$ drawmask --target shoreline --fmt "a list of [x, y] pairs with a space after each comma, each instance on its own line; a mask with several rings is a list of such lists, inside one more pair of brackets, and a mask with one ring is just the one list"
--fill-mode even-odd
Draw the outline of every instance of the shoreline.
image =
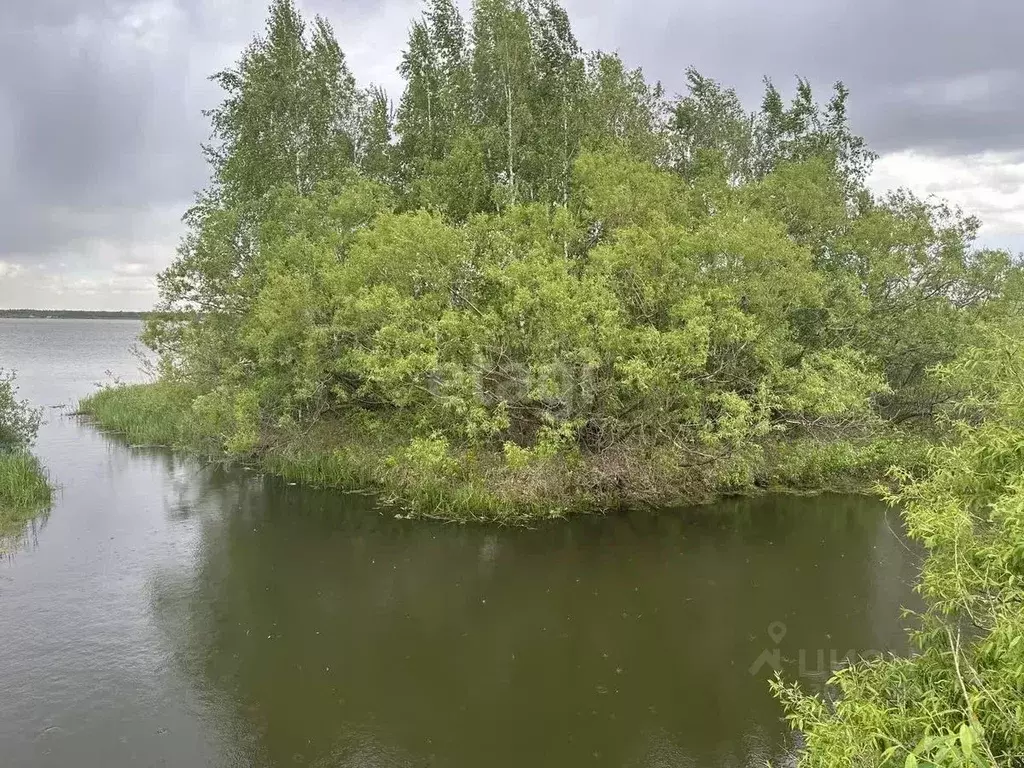
[[376, 495], [382, 505], [394, 507], [409, 517], [446, 521], [524, 525], [535, 521], [627, 509], [701, 505], [725, 498], [770, 493], [813, 495], [832, 492], [879, 495], [891, 465], [915, 461], [925, 443], [919, 436], [902, 433], [828, 442], [792, 439], [745, 447], [749, 456], [724, 462], [710, 471], [705, 467], [686, 467], [681, 453], [656, 446], [638, 447], [592, 456], [559, 456], [515, 466], [500, 450], [463, 449], [417, 435], [399, 416], [381, 421], [326, 419], [303, 432], [262, 434], [256, 449], [231, 451], [220, 436], [200, 432], [191, 414], [197, 400], [196, 393], [181, 385], [157, 382], [103, 389], [79, 402], [78, 413], [102, 431], [121, 436], [131, 444], [164, 448], [209, 459], [242, 464], [302, 485]]

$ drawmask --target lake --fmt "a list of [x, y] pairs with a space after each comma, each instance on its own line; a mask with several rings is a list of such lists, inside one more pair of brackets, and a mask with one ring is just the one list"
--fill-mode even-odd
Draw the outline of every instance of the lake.
[[459, 526], [400, 520], [363, 497], [306, 489], [249, 471], [219, 467], [152, 449], [133, 449], [55, 408], [91, 392], [98, 382], [141, 378], [130, 348], [141, 326], [133, 320], [0, 320], [0, 367], [18, 369], [22, 395], [48, 408], [36, 449], [60, 488], [53, 508], [0, 563], [0, 763], [4, 766], [316, 766], [387, 767], [758, 766], [787, 763], [795, 744], [766, 685], [775, 667], [814, 690], [847, 655], [906, 651], [900, 606], [916, 604], [910, 589], [919, 562], [901, 536], [899, 517], [875, 500], [858, 497], [771, 497], [728, 501], [704, 508], [586, 517], [525, 530]]

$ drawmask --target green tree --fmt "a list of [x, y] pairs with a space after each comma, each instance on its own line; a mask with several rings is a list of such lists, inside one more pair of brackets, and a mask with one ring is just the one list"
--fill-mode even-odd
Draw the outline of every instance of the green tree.
[[399, 70], [406, 82], [406, 86], [396, 117], [396, 132], [400, 140], [401, 176], [410, 194], [415, 180], [421, 176], [427, 163], [440, 159], [443, 155], [444, 145], [442, 130], [440, 91], [442, 75], [426, 22], [418, 21], [412, 25], [408, 47], [404, 53]]
[[760, 111], [754, 118], [754, 174], [762, 176], [774, 169], [781, 162], [806, 160], [818, 157], [828, 161], [844, 184], [844, 188], [849, 195], [854, 195], [863, 188], [876, 155], [867, 149], [865, 139], [852, 133], [849, 128], [847, 111], [848, 89], [841, 81], [834, 85], [832, 97], [824, 109], [814, 100], [811, 83], [798, 77], [795, 95], [787, 109], [780, 93], [770, 80], [765, 79], [765, 91]]
[[634, 157], [651, 162], [660, 162], [666, 154], [666, 139], [663, 129], [665, 108], [661, 84], [649, 85], [640, 69], [628, 70], [618, 55], [598, 52], [587, 56], [587, 96], [585, 144], [591, 148], [607, 147], [611, 145], [624, 146]]
[[473, 50], [472, 65], [475, 105], [480, 123], [489, 172], [501, 191], [497, 199], [504, 204], [514, 203], [520, 199], [530, 199], [535, 191], [529, 188], [529, 179], [522, 178], [523, 165], [527, 163], [535, 128], [532, 101], [536, 75], [528, 14], [521, 0], [479, 0], [474, 6], [472, 29]]
[[720, 172], [732, 183], [737, 184], [752, 179], [754, 118], [744, 110], [735, 90], [724, 87], [690, 67], [686, 73], [689, 94], [674, 105], [669, 124], [672, 166], [685, 178], [692, 179], [700, 175]]
[[361, 95], [358, 119], [357, 144], [355, 149], [356, 165], [366, 177], [384, 184], [394, 184], [394, 153], [392, 145], [393, 117], [390, 101], [385, 91], [377, 86], [372, 86]]
[[[410, 208], [426, 201], [445, 209], [449, 201], [436, 199], [435, 176], [449, 177], [454, 168], [442, 166], [457, 141], [464, 147], [470, 135], [471, 103], [471, 75], [464, 22], [452, 0], [431, 0], [422, 19], [414, 22], [399, 70], [407, 84], [397, 113], [396, 131], [399, 137], [398, 155], [401, 159], [402, 180]], [[424, 187], [435, 188], [425, 193]]]
[[221, 105], [209, 111], [214, 141], [205, 149], [214, 173], [213, 198], [229, 206], [257, 205], [270, 190], [282, 184], [291, 184], [301, 191], [309, 191], [319, 182], [351, 164], [353, 159], [356, 95], [354, 81], [328, 22], [317, 17], [311, 37], [307, 40], [304, 21], [291, 0], [274, 0], [270, 7], [266, 36], [255, 39], [235, 66], [212, 76], [227, 94]]
[[425, 15], [440, 74], [440, 84], [439, 95], [444, 134], [450, 137], [456, 135], [466, 127], [472, 118], [472, 91], [471, 54], [468, 47], [467, 32], [464, 20], [453, 0], [428, 0]]
[[[246, 49], [237, 64], [212, 76], [225, 92], [223, 103], [206, 113], [212, 123], [213, 143], [203, 148], [212, 171], [212, 182], [185, 216], [188, 231], [179, 247], [178, 258], [158, 279], [162, 296], [157, 314], [148, 325], [145, 339], [163, 352], [167, 369], [186, 369], [211, 381], [222, 373], [249, 301], [259, 288], [259, 232], [272, 200], [282, 186], [290, 186], [301, 194], [311, 193], [319, 183], [343, 176], [356, 160], [360, 144], [359, 95], [329, 23], [317, 16], [311, 34], [292, 0], [274, 0], [270, 6], [265, 36], [257, 37]], [[384, 135], [378, 119], [376, 142], [378, 159]]]
[[531, 149], [534, 165], [530, 172], [536, 199], [565, 204], [569, 199], [572, 165], [582, 145], [585, 132], [586, 100], [586, 70], [582, 51], [573, 33], [568, 14], [555, 0], [533, 0], [529, 7], [530, 26], [535, 58], [536, 80], [532, 102], [537, 134]]

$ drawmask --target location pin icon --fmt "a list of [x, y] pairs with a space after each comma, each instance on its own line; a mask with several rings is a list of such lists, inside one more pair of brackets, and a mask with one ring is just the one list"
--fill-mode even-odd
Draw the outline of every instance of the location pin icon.
[[784, 623], [776, 621], [769, 625], [767, 632], [770, 638], [775, 645], [778, 645], [786, 635], [787, 629]]

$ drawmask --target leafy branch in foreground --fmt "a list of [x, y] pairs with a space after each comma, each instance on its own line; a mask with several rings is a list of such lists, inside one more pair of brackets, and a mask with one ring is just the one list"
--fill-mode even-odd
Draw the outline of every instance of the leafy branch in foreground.
[[834, 702], [806, 696], [796, 688], [776, 684], [776, 692], [786, 705], [793, 724], [806, 734], [807, 744], [802, 766], [892, 765], [985, 766], [1024, 766], [1024, 327], [1018, 324], [988, 328], [977, 344], [943, 371], [943, 378], [967, 393], [954, 426], [956, 440], [932, 450], [929, 470], [922, 478], [901, 477], [902, 489], [892, 500], [903, 505], [910, 535], [923, 543], [927, 552], [919, 587], [929, 606], [913, 636], [919, 652], [908, 659], [882, 659], [856, 664], [836, 675], [832, 682], [838, 697]]

